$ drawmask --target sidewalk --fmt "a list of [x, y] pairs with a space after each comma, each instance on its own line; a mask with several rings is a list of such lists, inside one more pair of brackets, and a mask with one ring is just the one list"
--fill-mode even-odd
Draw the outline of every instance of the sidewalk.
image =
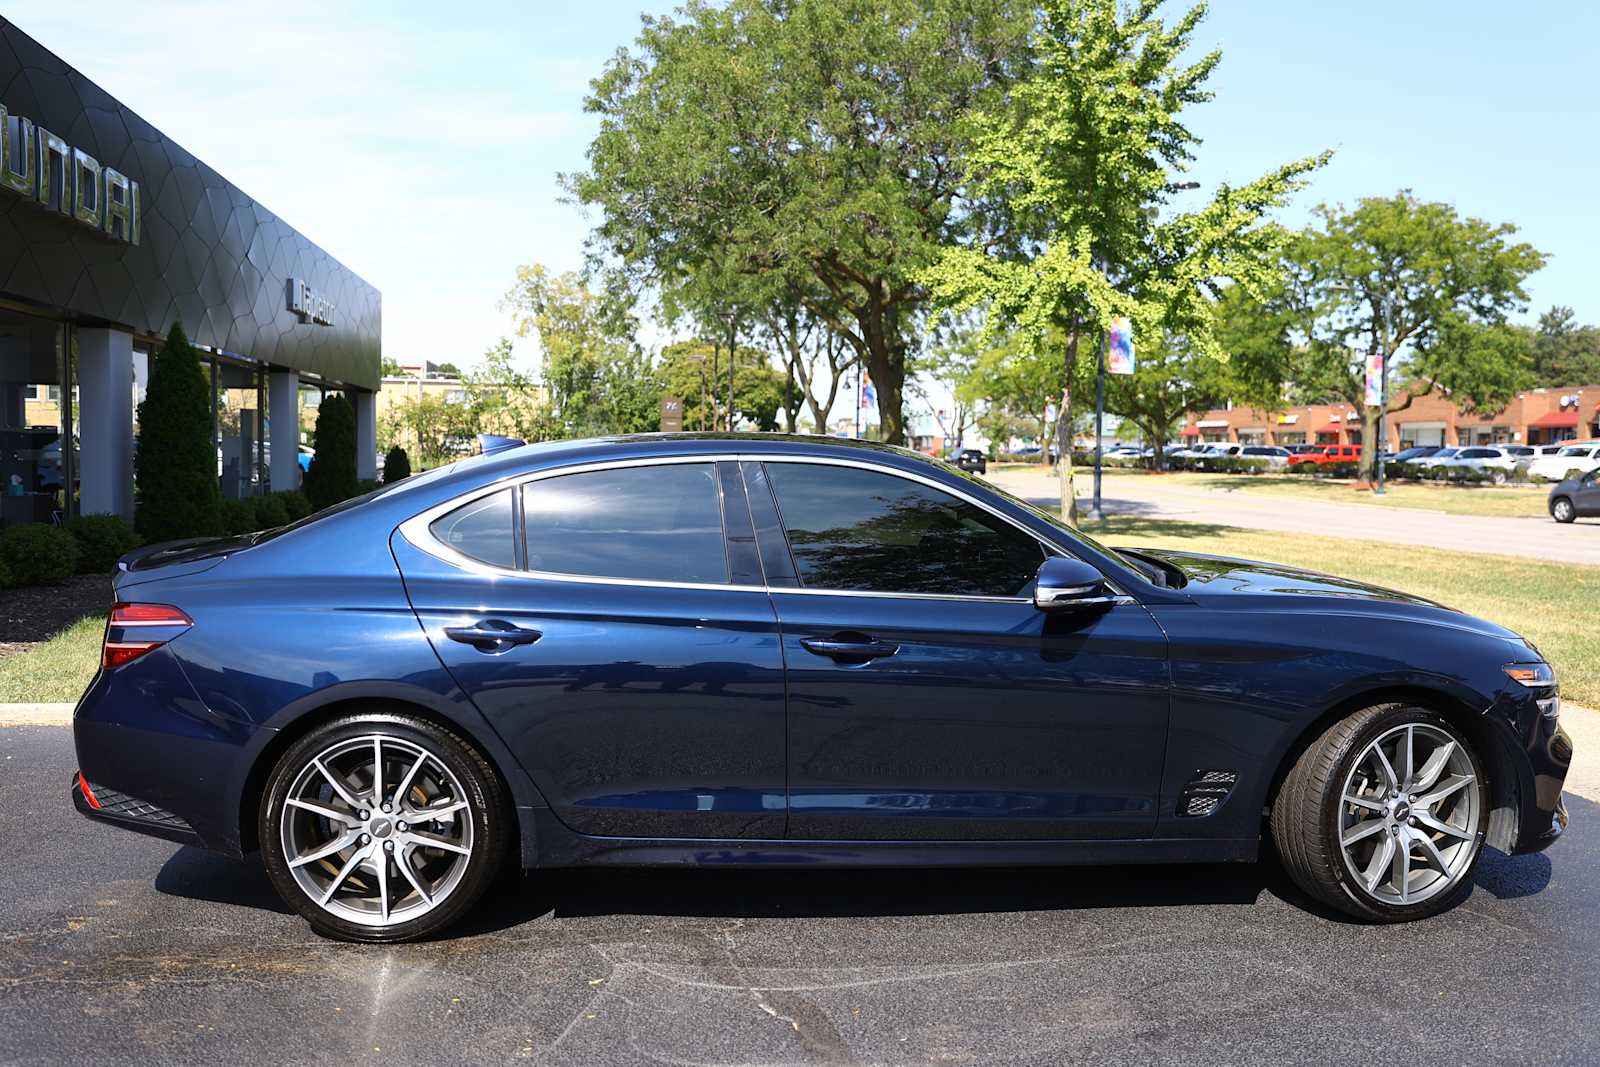
[[[1453, 515], [1434, 511], [1256, 496], [1247, 492], [1172, 486], [1159, 477], [1116, 476], [1103, 480], [1103, 505], [1107, 515], [1208, 523], [1272, 531], [1370, 540], [1403, 545], [1426, 545], [1528, 559], [1600, 566], [1600, 526], [1589, 520], [1565, 526], [1548, 519]], [[1055, 507], [1059, 500], [1059, 484], [1054, 474], [1012, 470], [996, 472], [991, 479], [998, 486], [1039, 506]], [[1075, 480], [1081, 510], [1092, 487], [1092, 472], [1079, 472]]]

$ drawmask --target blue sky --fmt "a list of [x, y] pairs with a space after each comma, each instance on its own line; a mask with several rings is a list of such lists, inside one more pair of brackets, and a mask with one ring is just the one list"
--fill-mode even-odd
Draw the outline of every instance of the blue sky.
[[[539, 261], [559, 270], [578, 266], [587, 223], [578, 210], [559, 203], [555, 173], [580, 167], [594, 123], [580, 109], [587, 83], [613, 51], [633, 38], [641, 11], [638, 0], [475, 2], [457, 5], [145, 0], [134, 7], [91, 0], [8, 0], [4, 14], [383, 290], [386, 355], [472, 361], [511, 325], [495, 305], [520, 264]], [[1329, 147], [1338, 154], [1283, 219], [1298, 224], [1318, 201], [1345, 201], [1406, 187], [1487, 220], [1512, 222], [1553, 260], [1530, 284], [1534, 309], [1569, 303], [1584, 321], [1600, 321], [1594, 281], [1600, 253], [1600, 214], [1592, 205], [1600, 163], [1599, 4], [1532, 0], [1519, 3], [1347, 0], [1335, 4], [1218, 0], [1198, 34], [1199, 49], [1222, 46], [1225, 60], [1212, 83], [1218, 99], [1191, 112], [1192, 127], [1205, 139], [1193, 177], [1206, 184], [1246, 181], [1279, 162]]]

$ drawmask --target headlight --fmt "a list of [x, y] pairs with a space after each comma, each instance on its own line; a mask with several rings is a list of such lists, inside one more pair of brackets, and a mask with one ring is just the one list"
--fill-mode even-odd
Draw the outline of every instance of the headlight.
[[1502, 669], [1509, 678], [1527, 688], [1547, 688], [1555, 685], [1556, 681], [1553, 669], [1546, 662], [1531, 662], [1505, 664]]

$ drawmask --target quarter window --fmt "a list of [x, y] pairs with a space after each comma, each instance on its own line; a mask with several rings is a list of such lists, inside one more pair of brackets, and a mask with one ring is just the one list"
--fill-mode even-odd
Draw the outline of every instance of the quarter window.
[[445, 514], [431, 523], [429, 529], [435, 538], [463, 555], [495, 566], [509, 569], [515, 567], [515, 540], [512, 490], [507, 489], [472, 501]]
[[723, 537], [720, 494], [711, 464], [699, 463], [614, 468], [541, 479], [526, 484], [522, 490], [528, 569], [561, 574], [654, 581], [723, 584], [729, 580]]
[[767, 466], [801, 584], [806, 588], [872, 592], [1027, 597], [1045, 554], [1038, 540], [979, 507], [933, 487], [904, 478], [857, 468], [818, 464], [771, 463]]

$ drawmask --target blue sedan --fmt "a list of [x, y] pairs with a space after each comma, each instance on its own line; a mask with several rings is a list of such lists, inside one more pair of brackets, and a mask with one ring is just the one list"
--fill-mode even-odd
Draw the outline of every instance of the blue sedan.
[[1370, 922], [1423, 918], [1462, 899], [1484, 844], [1510, 852], [1543, 849], [1566, 825], [1561, 789], [1571, 757], [1551, 667], [1517, 634], [1414, 597], [1287, 567], [1170, 551], [1110, 549], [954, 467], [907, 451], [862, 443], [762, 435], [669, 435], [548, 443], [484, 455], [398, 482], [289, 526], [239, 538], [148, 546], [121, 561], [100, 671], [76, 708], [74, 806], [91, 819], [236, 855], [259, 851], [276, 890], [323, 935], [395, 942], [434, 934], [470, 910], [502, 867], [659, 864], [920, 865], [1255, 861], [1266, 839], [1308, 896]]

